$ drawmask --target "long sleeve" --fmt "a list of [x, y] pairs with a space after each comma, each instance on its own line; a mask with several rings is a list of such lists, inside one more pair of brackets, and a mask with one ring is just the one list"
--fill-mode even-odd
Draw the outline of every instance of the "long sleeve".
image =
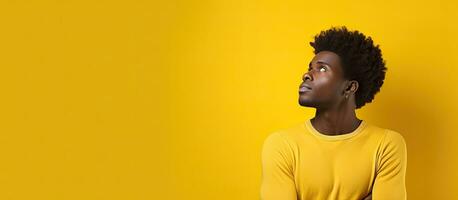
[[293, 169], [294, 163], [294, 157], [293, 152], [286, 139], [280, 132], [274, 132], [265, 139], [262, 150], [262, 177], [260, 193], [260, 200], [297, 200], [296, 186], [295, 186]]
[[394, 131], [387, 129], [386, 134], [382, 142], [381, 148], [379, 154], [379, 159], [377, 163], [377, 173], [374, 184], [372, 190], [372, 200], [407, 200], [407, 195], [405, 182], [407, 163], [407, 149], [405, 141], [402, 135]]

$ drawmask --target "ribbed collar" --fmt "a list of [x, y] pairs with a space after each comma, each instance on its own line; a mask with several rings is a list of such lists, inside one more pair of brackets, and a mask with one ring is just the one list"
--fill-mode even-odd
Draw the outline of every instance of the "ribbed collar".
[[353, 131], [349, 133], [338, 135], [328, 135], [321, 133], [313, 127], [312, 122], [311, 124], [311, 119], [309, 119], [305, 121], [305, 126], [309, 131], [311, 134], [321, 139], [331, 141], [335, 141], [348, 139], [353, 137], [357, 135], [364, 130], [367, 125], [368, 124], [364, 121], [366, 120], [362, 120], [359, 126]]

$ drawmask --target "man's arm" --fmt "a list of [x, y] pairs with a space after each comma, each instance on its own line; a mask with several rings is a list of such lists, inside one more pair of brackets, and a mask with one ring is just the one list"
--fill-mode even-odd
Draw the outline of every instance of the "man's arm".
[[372, 193], [370, 193], [370, 194], [366, 196], [363, 200], [372, 200]]
[[279, 133], [273, 133], [266, 138], [263, 145], [261, 158], [262, 160], [262, 177], [260, 195], [261, 200], [297, 200], [297, 194], [294, 180], [293, 167], [292, 169], [294, 157], [290, 147], [283, 135]]
[[386, 134], [382, 142], [382, 147], [379, 153], [379, 159], [377, 163], [377, 173], [374, 184], [372, 190], [372, 198], [375, 200], [407, 200], [407, 195], [405, 183], [407, 163], [407, 149], [405, 141], [402, 135], [394, 131], [387, 129]]

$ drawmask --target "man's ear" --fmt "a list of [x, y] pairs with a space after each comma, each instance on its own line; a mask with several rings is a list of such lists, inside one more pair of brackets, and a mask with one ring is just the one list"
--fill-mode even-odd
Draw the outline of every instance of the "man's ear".
[[352, 93], [356, 93], [356, 91], [357, 91], [359, 87], [359, 83], [357, 81], [353, 80], [349, 82], [351, 83], [350, 86], [351, 86], [350, 90]]
[[352, 94], [356, 93], [357, 90], [359, 86], [359, 83], [358, 82], [354, 80], [350, 80], [350, 82], [349, 80], [345, 89], [344, 93], [349, 94], [354, 93]]

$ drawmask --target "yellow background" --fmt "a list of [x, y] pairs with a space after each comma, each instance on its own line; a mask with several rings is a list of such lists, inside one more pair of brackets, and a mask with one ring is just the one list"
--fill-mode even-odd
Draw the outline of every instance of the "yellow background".
[[458, 80], [458, 23], [457, 4], [452, 1], [251, 1], [244, 0], [212, 1], [9, 1], [0, 2], [0, 90], [1, 94], [0, 145], [0, 199], [114, 199], [201, 200], [205, 199], [234, 200], [258, 199], [261, 174], [260, 152], [263, 139], [273, 131], [298, 123], [314, 115], [314, 109], [299, 107], [297, 90], [308, 63], [313, 56], [312, 49], [308, 44], [316, 33], [332, 26], [345, 25], [371, 36], [381, 48], [388, 67], [385, 83], [373, 102], [356, 111], [360, 118], [401, 133], [405, 137], [408, 148], [407, 187], [409, 199], [452, 199], [458, 197], [458, 156], [457, 113], [458, 91], [456, 84]]

